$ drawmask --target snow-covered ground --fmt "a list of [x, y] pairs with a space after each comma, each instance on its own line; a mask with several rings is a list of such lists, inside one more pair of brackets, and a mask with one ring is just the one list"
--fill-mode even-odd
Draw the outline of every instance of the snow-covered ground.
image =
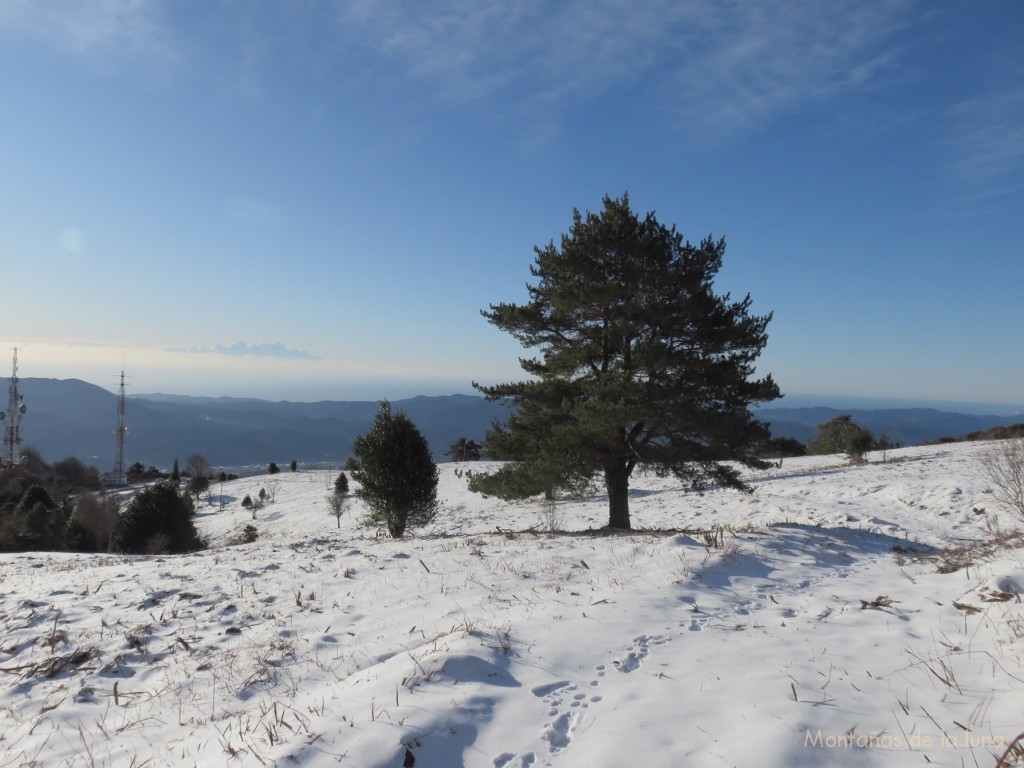
[[[1004, 549], [956, 571], [939, 549], [989, 541], [997, 518], [1008, 529], [1013, 518], [997, 508], [976, 468], [979, 445], [959, 444], [890, 451], [888, 462], [848, 468], [838, 457], [787, 459], [780, 468], [752, 475], [753, 495], [724, 490], [692, 493], [656, 476], [635, 477], [630, 501], [636, 533], [611, 535], [597, 531], [608, 519], [604, 495], [558, 505], [561, 533], [549, 535], [540, 503], [510, 504], [468, 493], [462, 471], [487, 465], [441, 465], [443, 512], [430, 528], [404, 540], [386, 540], [357, 525], [362, 510], [354, 500], [338, 528], [326, 501], [336, 473], [301, 471], [214, 485], [216, 505], [201, 505], [197, 523], [214, 546], [193, 556], [143, 557], [30, 553], [0, 556], [0, 766], [381, 766], [521, 768], [527, 766], [992, 766], [1024, 725], [1024, 625], [1018, 593], [1024, 588], [1024, 550]], [[276, 500], [252, 517], [240, 502], [264, 487]], [[255, 543], [230, 545], [248, 523], [259, 531]]]

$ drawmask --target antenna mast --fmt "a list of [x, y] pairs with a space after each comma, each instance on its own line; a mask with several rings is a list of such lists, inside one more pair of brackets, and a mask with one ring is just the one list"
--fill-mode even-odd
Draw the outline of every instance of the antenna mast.
[[22, 457], [20, 451], [21, 438], [20, 433], [21, 416], [25, 413], [26, 407], [22, 401], [23, 397], [18, 388], [18, 377], [17, 346], [13, 351], [13, 366], [9, 386], [9, 393], [7, 410], [0, 414], [0, 420], [4, 421], [3, 455], [0, 459], [0, 465], [14, 466], [20, 464]]
[[116, 445], [116, 453], [114, 470], [115, 482], [117, 486], [123, 486], [126, 480], [125, 473], [125, 443], [128, 430], [126, 422], [126, 407], [125, 376], [123, 367], [120, 374], [120, 381], [117, 412]]

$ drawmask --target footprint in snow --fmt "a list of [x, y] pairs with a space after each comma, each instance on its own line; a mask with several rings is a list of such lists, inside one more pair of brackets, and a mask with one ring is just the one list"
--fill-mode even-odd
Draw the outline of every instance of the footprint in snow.
[[571, 685], [569, 681], [562, 680], [534, 687], [531, 691], [534, 695], [540, 698], [546, 697], [555, 692]]
[[624, 657], [613, 661], [613, 663], [620, 672], [629, 673], [638, 669], [649, 654], [649, 646], [665, 644], [669, 638], [661, 635], [638, 635], [633, 641], [631, 648]]
[[560, 715], [552, 722], [545, 727], [542, 737], [549, 742], [551, 753], [559, 752], [568, 747], [572, 739], [572, 733], [574, 722], [573, 714], [569, 711]]
[[[570, 746], [576, 727], [584, 711], [591, 705], [603, 701], [603, 696], [580, 692], [575, 684], [567, 680], [558, 680], [533, 687], [531, 693], [542, 700], [548, 707], [547, 715], [552, 719], [544, 725], [541, 738], [548, 742], [549, 750], [552, 754], [560, 752]], [[649, 654], [649, 646], [666, 644], [669, 640], [668, 636], [644, 634], [634, 638], [625, 656], [611, 662], [619, 671], [625, 673], [635, 671]], [[532, 752], [521, 754], [504, 752], [493, 759], [494, 768], [526, 768], [534, 763], [536, 756]], [[593, 688], [598, 687], [601, 679], [606, 675], [606, 665], [600, 664], [595, 667], [596, 677], [588, 684]]]
[[512, 753], [503, 753], [494, 758], [492, 762], [495, 768], [528, 768], [534, 765], [537, 756], [532, 752], [528, 752], [521, 755]]
[[[602, 701], [602, 696], [591, 696], [578, 690], [575, 684], [565, 680], [559, 680], [532, 688], [531, 692], [543, 701], [548, 707], [547, 715], [552, 719], [544, 725], [541, 738], [548, 742], [550, 753], [556, 753], [565, 749], [570, 745], [574, 731], [583, 711], [587, 709], [591, 703]], [[603, 674], [603, 665], [598, 668], [598, 674]], [[598, 681], [593, 681], [590, 686], [596, 686]], [[533, 764], [524, 762], [523, 766]], [[534, 757], [530, 752], [531, 762]]]

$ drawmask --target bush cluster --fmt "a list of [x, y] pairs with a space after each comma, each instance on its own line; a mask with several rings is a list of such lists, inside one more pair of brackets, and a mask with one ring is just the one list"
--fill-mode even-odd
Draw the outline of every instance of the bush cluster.
[[51, 550], [78, 549], [81, 539], [72, 520], [76, 508], [91, 494], [101, 490], [99, 471], [74, 457], [68, 457], [52, 464], [46, 463], [37, 452], [30, 448], [23, 452], [24, 460], [20, 465], [3, 469], [0, 473], [0, 551]]
[[852, 463], [863, 463], [865, 454], [874, 446], [875, 440], [871, 431], [857, 424], [850, 415], [840, 415], [817, 426], [817, 436], [808, 442], [807, 453], [815, 455], [846, 453]]

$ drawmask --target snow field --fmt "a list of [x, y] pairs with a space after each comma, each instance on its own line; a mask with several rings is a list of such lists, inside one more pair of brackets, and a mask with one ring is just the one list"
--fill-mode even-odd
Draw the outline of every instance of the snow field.
[[[361, 506], [352, 500], [339, 528], [325, 501], [337, 473], [299, 472], [214, 484], [213, 504], [201, 504], [197, 521], [213, 547], [190, 556], [140, 557], [31, 553], [0, 556], [0, 764], [60, 766], [302, 765], [317, 766], [497, 766], [816, 766], [991, 765], [1024, 726], [1020, 589], [1024, 582], [1024, 549], [998, 549], [967, 567], [943, 573], [941, 549], [956, 545], [975, 552], [1012, 518], [996, 508], [977, 473], [976, 444], [890, 450], [888, 462], [847, 468], [837, 456], [787, 459], [781, 467], [750, 476], [755, 493], [681, 490], [670, 478], [635, 477], [631, 501], [635, 533], [593, 532], [607, 521], [604, 495], [559, 504], [563, 533], [547, 533], [540, 503], [510, 504], [468, 493], [463, 470], [483, 471], [487, 465], [441, 465], [444, 511], [429, 531], [394, 541], [358, 526]], [[252, 516], [239, 502], [273, 482], [275, 501]], [[229, 545], [249, 523], [259, 531], [254, 544]]]

